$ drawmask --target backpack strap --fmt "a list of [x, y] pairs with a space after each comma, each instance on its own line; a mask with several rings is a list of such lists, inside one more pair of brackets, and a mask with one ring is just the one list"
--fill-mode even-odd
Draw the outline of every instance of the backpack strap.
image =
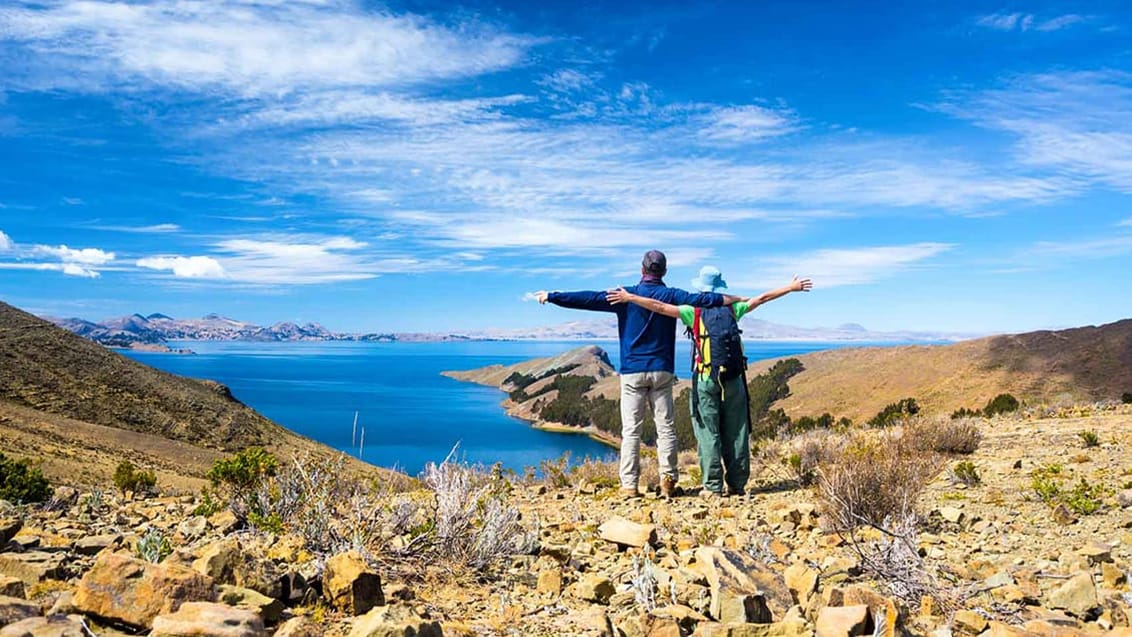
[[692, 339], [691, 383], [692, 387], [691, 396], [691, 407], [693, 420], [699, 420], [698, 397], [698, 385], [700, 368], [703, 357], [701, 338], [701, 307], [695, 307], [693, 325], [692, 324], [690, 335]]

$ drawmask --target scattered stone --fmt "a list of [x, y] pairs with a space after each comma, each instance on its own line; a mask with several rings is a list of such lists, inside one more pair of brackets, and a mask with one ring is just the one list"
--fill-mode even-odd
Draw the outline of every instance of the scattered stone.
[[537, 582], [537, 590], [540, 594], [553, 596], [556, 597], [561, 594], [563, 586], [563, 581], [561, 569], [556, 568], [551, 568], [540, 571]]
[[[1101, 563], [1102, 581], [1107, 588], [1115, 589], [1123, 586], [1128, 583], [1127, 576], [1125, 572], [1114, 564], [1109, 562]], [[0, 585], [0, 591], [2, 591], [2, 585]]]
[[580, 578], [573, 588], [573, 593], [577, 598], [602, 604], [607, 604], [615, 591], [614, 587], [609, 578], [599, 573], [588, 573]]
[[954, 524], [962, 524], [966, 516], [962, 509], [952, 506], [943, 506], [938, 509], [938, 513], [944, 521]]
[[265, 633], [263, 621], [255, 612], [218, 603], [208, 602], [185, 602], [173, 613], [160, 615], [153, 620], [153, 629], [149, 637], [262, 637]]
[[1019, 627], [995, 621], [991, 621], [983, 635], [985, 637], [1027, 637], [1031, 634]]
[[698, 637], [814, 637], [814, 631], [808, 628], [804, 621], [796, 620], [785, 620], [781, 622], [766, 624], [752, 624], [748, 623], [738, 624], [702, 624], [694, 634]]
[[219, 601], [225, 604], [254, 612], [261, 617], [265, 624], [275, 624], [280, 620], [285, 607], [281, 601], [264, 595], [251, 589], [223, 584], [220, 588]]
[[94, 555], [107, 548], [117, 545], [123, 537], [118, 534], [101, 534], [103, 535], [86, 536], [76, 541], [73, 546], [73, 550], [80, 555]]
[[953, 621], [953, 628], [955, 632], [961, 635], [977, 635], [983, 632], [988, 627], [988, 620], [978, 613], [972, 610], [962, 609], [955, 613]]
[[19, 518], [0, 518], [0, 549], [16, 536], [23, 527], [23, 521]]
[[1052, 511], [1051, 515], [1053, 520], [1060, 525], [1066, 526], [1074, 524], [1077, 520], [1076, 516], [1072, 512], [1064, 503], [1059, 503]]
[[1111, 547], [1097, 542], [1093, 542], [1081, 548], [1076, 553], [1086, 558], [1090, 566], [1094, 566], [1098, 564], [1112, 562]]
[[86, 629], [79, 617], [58, 615], [49, 617], [36, 617], [25, 619], [0, 629], [0, 637], [89, 637], [90, 633]]
[[1062, 609], [1074, 616], [1080, 618], [1085, 618], [1099, 607], [1097, 594], [1091, 573], [1084, 571], [1075, 575], [1051, 593], [1048, 599], [1048, 607], [1054, 609]]
[[348, 637], [443, 637], [443, 632], [439, 622], [427, 620], [416, 615], [404, 607], [398, 606], [384, 606], [373, 609], [356, 620]]
[[769, 567], [735, 551], [713, 547], [701, 547], [694, 552], [695, 568], [707, 578], [711, 593], [709, 616], [722, 622], [722, 612], [741, 613], [746, 616], [740, 620], [732, 619], [730, 614], [728, 620], [761, 623], [769, 623], [782, 616], [793, 604], [791, 594], [781, 576]]
[[60, 579], [63, 574], [63, 565], [66, 559], [65, 554], [60, 552], [31, 551], [20, 553], [0, 553], [0, 574], [18, 578], [29, 586], [36, 584], [46, 579]]
[[657, 540], [656, 527], [650, 524], [639, 524], [620, 517], [613, 517], [604, 522], [598, 529], [599, 535], [602, 539], [616, 544], [623, 547], [634, 547], [641, 548], [645, 546], [655, 544]]
[[212, 579], [186, 567], [162, 564], [151, 564], [122, 553], [102, 552], [81, 580], [75, 595], [75, 606], [83, 613], [137, 627], [149, 627], [157, 616], [175, 611], [185, 602], [212, 601], [216, 595]]
[[323, 595], [335, 608], [353, 615], [365, 614], [376, 606], [383, 606], [385, 602], [381, 586], [381, 579], [379, 575], [370, 570], [363, 557], [354, 550], [333, 556], [327, 561], [323, 581]]
[[183, 539], [187, 541], [194, 541], [204, 536], [208, 527], [208, 520], [203, 516], [198, 515], [186, 519], [177, 526], [176, 533]]
[[283, 623], [274, 633], [273, 637], [322, 637], [324, 631], [310, 620], [304, 616], [300, 616], [291, 619]]
[[20, 598], [4, 596], [0, 596], [0, 626], [5, 626], [22, 620], [27, 618], [36, 617], [41, 615], [41, 610], [38, 605]]
[[819, 611], [815, 626], [816, 637], [845, 637], [869, 634], [869, 608], [863, 604], [853, 606], [826, 606]]
[[1117, 493], [1116, 498], [1119, 505], [1123, 508], [1127, 508], [1132, 507], [1132, 489], [1124, 489]]
[[794, 598], [795, 602], [804, 607], [808, 605], [809, 598], [817, 591], [819, 573], [802, 562], [797, 562], [786, 569], [784, 573], [784, 581]]
[[0, 575], [0, 596], [4, 596], [20, 598], [26, 598], [26, 592], [25, 583], [18, 578], [6, 575]]
[[62, 591], [49, 609], [45, 614], [46, 616], [59, 615], [65, 615], [78, 614], [79, 610], [75, 607], [74, 600], [74, 591]]

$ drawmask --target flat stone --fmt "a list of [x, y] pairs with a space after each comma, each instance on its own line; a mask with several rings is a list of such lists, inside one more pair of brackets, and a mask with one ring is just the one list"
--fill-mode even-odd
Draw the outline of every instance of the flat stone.
[[816, 637], [847, 637], [868, 634], [869, 614], [868, 605], [856, 605], [854, 606], [826, 606], [819, 611], [815, 624]]
[[407, 609], [400, 606], [382, 606], [371, 610], [366, 614], [356, 619], [349, 637], [443, 637], [443, 632], [439, 622], [427, 620], [417, 616]]
[[[1101, 569], [1102, 579], [1105, 587], [1112, 589], [1116, 589], [1121, 587], [1128, 583], [1127, 576], [1123, 570], [1112, 563], [1106, 562], [1101, 564]], [[1, 591], [3, 586], [0, 586]]]
[[304, 616], [297, 616], [281, 624], [272, 637], [322, 637], [324, 630], [309, 619]]
[[0, 637], [89, 637], [90, 633], [86, 630], [78, 617], [58, 615], [49, 617], [36, 617], [25, 619], [0, 629]]
[[153, 629], [149, 637], [261, 637], [266, 635], [262, 619], [254, 612], [218, 603], [206, 602], [185, 602], [173, 613], [160, 615], [153, 620]]
[[7, 575], [0, 575], [0, 595], [4, 596], [20, 598], [26, 598], [26, 590], [25, 583], [18, 578]]
[[0, 553], [0, 574], [18, 578], [29, 586], [36, 584], [46, 579], [60, 579], [63, 574], [63, 565], [66, 559], [66, 554], [59, 552], [33, 551], [19, 553]]
[[220, 586], [219, 601], [230, 606], [252, 611], [261, 617], [265, 624], [275, 624], [280, 620], [285, 607], [282, 601], [268, 597], [254, 590], [230, 585]]
[[23, 526], [23, 521], [19, 518], [12, 518], [0, 517], [0, 549], [16, 536]]
[[953, 628], [956, 633], [962, 635], [977, 635], [983, 632], [988, 626], [988, 620], [976, 612], [971, 610], [963, 609], [956, 612], [953, 619]]
[[1047, 601], [1047, 606], [1052, 609], [1064, 610], [1076, 617], [1081, 618], [1087, 617], [1100, 606], [1091, 573], [1084, 571], [1073, 576], [1050, 594]]
[[157, 616], [174, 612], [185, 602], [211, 601], [216, 597], [212, 579], [186, 567], [167, 564], [152, 564], [122, 553], [102, 552], [81, 580], [75, 595], [75, 606], [83, 613], [137, 627], [150, 627]]
[[573, 588], [573, 593], [577, 598], [602, 604], [607, 604], [615, 591], [613, 584], [609, 578], [599, 573], [589, 573], [582, 576]]
[[0, 596], [0, 626], [5, 626], [28, 618], [40, 616], [42, 614], [39, 605], [20, 598], [4, 596]]
[[802, 606], [806, 606], [811, 596], [816, 592], [819, 578], [819, 573], [802, 562], [796, 562], [787, 568], [783, 573], [785, 584], [793, 596], [796, 603]]
[[1092, 542], [1077, 550], [1077, 554], [1086, 558], [1090, 566], [1094, 566], [1098, 564], [1112, 562], [1112, 547], [1096, 542]]
[[805, 622], [800, 620], [785, 620], [780, 622], [765, 624], [753, 624], [749, 623], [733, 624], [701, 624], [693, 635], [697, 637], [814, 637], [814, 631], [808, 628]]
[[614, 517], [605, 521], [598, 529], [599, 536], [606, 541], [611, 542], [623, 547], [635, 547], [640, 548], [657, 543], [656, 526], [649, 524], [639, 524], [620, 517]]
[[561, 569], [556, 568], [551, 568], [540, 571], [537, 582], [537, 590], [540, 594], [553, 596], [557, 596], [561, 594], [563, 586], [563, 581]]
[[336, 608], [353, 615], [362, 615], [374, 608], [385, 604], [384, 596], [381, 587], [381, 579], [378, 574], [370, 570], [363, 557], [354, 550], [333, 556], [327, 561], [323, 579], [323, 596]]
[[955, 524], [961, 524], [965, 518], [965, 514], [962, 509], [952, 506], [943, 506], [938, 509], [939, 514], [944, 521]]
[[101, 535], [89, 536], [81, 538], [74, 543], [73, 550], [80, 555], [94, 555], [107, 548], [112, 547], [118, 544], [123, 537], [119, 534], [103, 534]]
[[709, 615], [719, 621], [725, 608], [729, 613], [740, 610], [747, 615], [742, 621], [760, 623], [770, 623], [776, 618], [781, 618], [793, 604], [792, 596], [781, 575], [769, 567], [739, 552], [717, 547], [701, 547], [695, 551], [693, 567], [707, 579], [711, 594]]

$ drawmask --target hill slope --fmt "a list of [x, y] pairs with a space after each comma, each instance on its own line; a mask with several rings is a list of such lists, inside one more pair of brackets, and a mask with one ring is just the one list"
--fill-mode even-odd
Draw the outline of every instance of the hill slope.
[[[978, 408], [999, 393], [1008, 392], [1033, 405], [1119, 399], [1123, 392], [1132, 391], [1132, 318], [1106, 325], [990, 337], [948, 345], [839, 349], [798, 356], [806, 369], [789, 380], [790, 396], [775, 403], [791, 416], [816, 415], [826, 412], [859, 420], [870, 418], [887, 404], [913, 396], [928, 413], [950, 412], [961, 407]], [[752, 365], [750, 376], [767, 370], [775, 361], [763, 361]]]

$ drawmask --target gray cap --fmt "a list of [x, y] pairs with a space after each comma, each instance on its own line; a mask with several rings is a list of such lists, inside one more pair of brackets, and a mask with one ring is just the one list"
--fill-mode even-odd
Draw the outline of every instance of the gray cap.
[[654, 275], [664, 275], [667, 270], [667, 259], [663, 252], [656, 250], [651, 250], [645, 253], [642, 262], [642, 268], [647, 272]]

